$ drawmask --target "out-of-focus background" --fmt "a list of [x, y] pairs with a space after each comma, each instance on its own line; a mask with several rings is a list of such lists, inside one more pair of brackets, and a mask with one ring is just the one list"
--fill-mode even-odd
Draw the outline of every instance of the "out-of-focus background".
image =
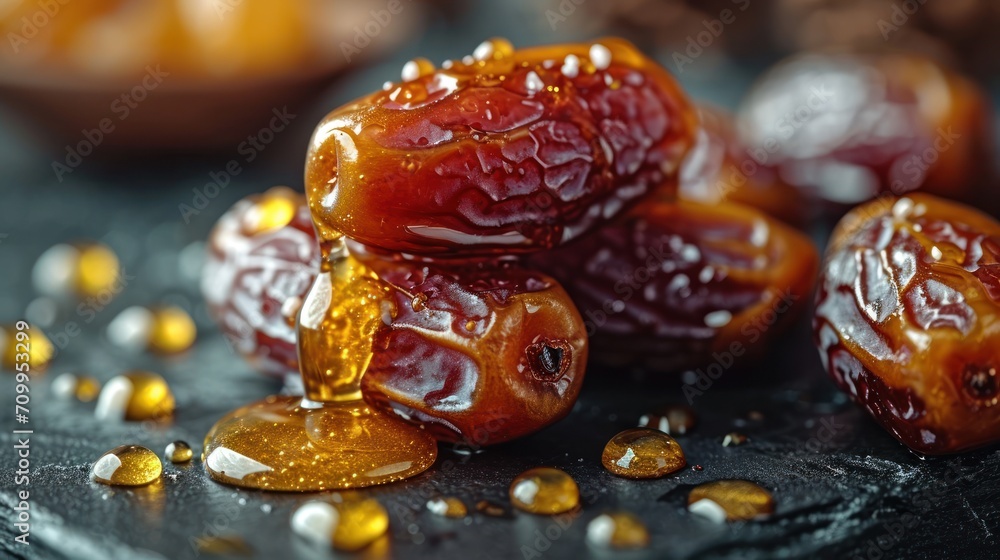
[[[196, 444], [224, 412], [279, 390], [278, 383], [253, 373], [228, 347], [210, 320], [198, 287], [207, 234], [218, 218], [240, 198], [282, 184], [301, 191], [306, 147], [314, 126], [329, 110], [399, 78], [402, 65], [418, 55], [435, 62], [462, 58], [488, 37], [507, 37], [516, 47], [623, 35], [669, 70], [693, 98], [735, 111], [746, 124], [770, 98], [766, 87], [750, 107], [745, 94], [774, 63], [806, 51], [830, 53], [910, 53], [969, 80], [972, 93], [994, 101], [1000, 93], [1000, 2], [991, 0], [154, 0], [0, 0], [0, 325], [26, 318], [45, 332], [56, 347], [51, 373], [83, 372], [104, 381], [126, 369], [146, 368], [166, 376], [183, 411], [172, 426], [108, 426], [96, 421], [85, 404], [54, 404], [47, 381], [39, 381], [34, 483], [37, 547], [1, 549], [15, 557], [194, 557], [210, 554], [188, 539], [231, 534], [241, 539], [226, 553], [325, 557], [289, 539], [287, 519], [296, 498], [235, 491], [208, 481], [200, 467], [176, 470], [181, 482], [145, 494], [99, 489], [87, 481], [86, 468], [101, 452], [119, 443], [140, 442], [157, 451], [178, 437]], [[701, 434], [683, 444], [690, 457], [705, 464], [706, 473], [686, 473], [694, 481], [746, 476], [783, 491], [774, 523], [710, 527], [674, 514], [686, 485], [664, 480], [644, 486], [605, 484], [597, 457], [606, 437], [588, 443], [578, 436], [634, 426], [632, 414], [669, 393], [626, 391], [634, 377], [592, 376], [600, 391], [586, 391], [570, 419], [532, 438], [472, 458], [445, 457], [468, 467], [376, 491], [391, 511], [393, 551], [410, 557], [523, 557], [525, 546], [542, 556], [573, 557], [594, 553], [583, 545], [584, 522], [558, 529], [571, 537], [538, 545], [552, 525], [546, 519], [478, 519], [460, 527], [425, 520], [422, 503], [442, 491], [504, 500], [508, 480], [523, 468], [547, 463], [570, 469], [582, 487], [587, 520], [603, 507], [628, 507], [646, 518], [655, 537], [650, 557], [796, 558], [828, 553], [841, 557], [939, 557], [958, 550], [971, 559], [994, 545], [1000, 518], [992, 486], [999, 463], [989, 452], [947, 462], [921, 461], [900, 446], [841, 396], [820, 369], [804, 322], [755, 381], [705, 395], [704, 409], [726, 411], [727, 416], [706, 416]], [[128, 308], [155, 305], [183, 309], [197, 324], [197, 344], [183, 355], [165, 358], [132, 352], [109, 328]], [[102, 264], [109, 247], [121, 273], [112, 293], [65, 298], [58, 293], [69, 278], [51, 276], [66, 255], [67, 242]], [[961, 118], [989, 132], [964, 137], [990, 155], [996, 122], [989, 109], [930, 111], [929, 130]], [[972, 177], [955, 191], [993, 188], [994, 159], [952, 150], [946, 159]], [[716, 441], [733, 427], [749, 431], [757, 446], [739, 456]], [[891, 528], [910, 512], [929, 522], [899, 538]], [[909, 104], [939, 108], [941, 94], [902, 94]], [[0, 478], [5, 514], [13, 482], [7, 471]], [[953, 470], [965, 477], [955, 492], [940, 480]], [[3, 402], [4, 447], [9, 447], [9, 406]], [[0, 530], [7, 548], [12, 537], [6, 519]], [[898, 92], [891, 83], [883, 92], [890, 102]], [[823, 185], [809, 185], [823, 199]]]

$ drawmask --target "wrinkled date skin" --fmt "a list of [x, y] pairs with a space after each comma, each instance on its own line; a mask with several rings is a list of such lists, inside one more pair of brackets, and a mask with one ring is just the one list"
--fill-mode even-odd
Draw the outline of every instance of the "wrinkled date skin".
[[780, 180], [775, 169], [758, 165], [748, 153], [736, 134], [732, 115], [723, 109], [705, 104], [698, 104], [697, 108], [700, 124], [694, 144], [682, 163], [679, 181], [679, 198], [710, 204], [726, 201], [738, 202], [761, 210], [787, 223], [802, 225], [808, 220], [808, 205], [802, 191]]
[[768, 340], [790, 321], [813, 288], [818, 265], [818, 253], [806, 237], [757, 210], [735, 204], [704, 205], [692, 202], [666, 203], [655, 201], [645, 202], [612, 225], [549, 254], [532, 256], [528, 262], [561, 281], [583, 315], [595, 357], [609, 363], [632, 362], [641, 358], [649, 368], [672, 371], [700, 367], [712, 362], [716, 353], [737, 359], [742, 355], [764, 353]]
[[852, 211], [839, 225], [830, 246], [822, 273], [814, 326], [821, 357], [833, 379], [897, 439], [918, 453], [943, 454], [967, 450], [1000, 440], [1000, 379], [996, 376], [1000, 367], [1000, 223], [970, 208], [926, 195], [915, 194], [904, 198], [884, 198]]
[[782, 180], [821, 202], [824, 211], [842, 210], [888, 191], [901, 196], [917, 189], [979, 205], [993, 202], [991, 112], [986, 98], [972, 82], [919, 55], [811, 55], [794, 57], [768, 72], [751, 90], [738, 112], [737, 127], [748, 157], [761, 167], [774, 169]]
[[680, 161], [692, 143], [697, 119], [683, 92], [668, 73], [629, 44], [614, 38], [591, 44], [575, 44], [514, 50], [506, 40], [490, 40], [476, 49], [475, 55], [437, 70], [426, 60], [413, 61], [404, 68], [404, 81], [335, 110], [317, 128], [311, 141], [306, 170], [307, 195], [322, 240], [335, 239], [340, 233], [365, 245], [407, 254], [447, 256], [458, 250], [462, 256], [523, 253], [557, 246], [611, 218], [658, 185], [669, 184], [674, 192]]
[[238, 202], [220, 218], [209, 237], [206, 262], [202, 275], [202, 288], [210, 313], [234, 348], [258, 370], [276, 376], [298, 372], [294, 316], [320, 268], [320, 251], [304, 195], [283, 187], [276, 187], [261, 195], [253, 195]]
[[584, 324], [568, 296], [555, 280], [541, 274], [516, 268], [441, 270], [368, 258], [363, 260], [389, 288], [383, 309], [390, 309], [374, 336], [371, 360], [360, 382], [365, 401], [426, 428], [438, 439], [465, 443], [475, 447], [496, 444], [530, 434], [567, 415], [576, 400], [584, 377], [588, 347]]

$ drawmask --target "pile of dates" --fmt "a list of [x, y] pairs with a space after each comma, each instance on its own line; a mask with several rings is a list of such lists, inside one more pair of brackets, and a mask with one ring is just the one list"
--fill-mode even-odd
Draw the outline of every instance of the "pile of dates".
[[[929, 61], [847, 57], [806, 64], [795, 59], [762, 78], [734, 118], [718, 108], [693, 104], [666, 71], [621, 39], [516, 50], [504, 39], [492, 39], [461, 60], [448, 61], [440, 68], [421, 58], [404, 65], [402, 80], [331, 112], [315, 129], [307, 159], [305, 197], [282, 187], [245, 199], [223, 216], [212, 235], [203, 289], [217, 321], [237, 351], [270, 375], [322, 370], [325, 355], [303, 351], [303, 338], [316, 321], [302, 304], [320, 272], [331, 275], [331, 297], [357, 298], [375, 312], [363, 322], [353, 315], [323, 320], [358, 337], [327, 338], [324, 352], [353, 352], [359, 343], [371, 356], [360, 373], [361, 396], [371, 405], [419, 425], [443, 441], [462, 441], [487, 429], [489, 445], [528, 435], [568, 414], [580, 390], [588, 360], [675, 373], [708, 365], [718, 354], [761, 356], [811, 299], [820, 272], [816, 337], [832, 376], [902, 442], [928, 454], [968, 449], [1000, 438], [996, 405], [1000, 298], [999, 226], [985, 215], [924, 195], [897, 197], [892, 193], [920, 188], [947, 191], [974, 198], [984, 131], [965, 127], [986, 113], [975, 89]], [[877, 200], [850, 213], [838, 229], [823, 267], [811, 239], [793, 227], [877, 196]], [[908, 176], [906, 164], [935, 146], [935, 127], [964, 127], [938, 158]], [[848, 78], [857, 80], [852, 89], [822, 89]], [[949, 427], [968, 420], [976, 426], [957, 434]]]

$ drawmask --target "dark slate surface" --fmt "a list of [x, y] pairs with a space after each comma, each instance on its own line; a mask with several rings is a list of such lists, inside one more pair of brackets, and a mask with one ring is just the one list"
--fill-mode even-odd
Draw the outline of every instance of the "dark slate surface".
[[[994, 558], [1000, 528], [1000, 453], [992, 449], [950, 458], [921, 459], [903, 448], [841, 396], [821, 371], [803, 320], [756, 371], [733, 367], [693, 402], [701, 422], [692, 434], [679, 438], [691, 464], [703, 467], [660, 480], [640, 482], [616, 478], [601, 469], [600, 454], [606, 440], [660, 404], [685, 401], [679, 383], [620, 368], [593, 370], [575, 411], [561, 423], [524, 440], [469, 455], [442, 446], [437, 467], [413, 480], [372, 490], [392, 514], [391, 539], [362, 556], [412, 558], [610, 558], [583, 541], [587, 522], [605, 510], [623, 508], [642, 516], [653, 534], [652, 547], [633, 558]], [[313, 548], [289, 533], [292, 508], [312, 496], [242, 491], [208, 481], [199, 461], [187, 467], [166, 466], [162, 482], [140, 490], [121, 490], [89, 482], [88, 467], [104, 451], [124, 443], [139, 443], [159, 452], [172, 440], [185, 439], [198, 449], [205, 432], [226, 411], [279, 390], [278, 384], [250, 373], [208, 322], [196, 288], [196, 248], [179, 252], [204, 238], [214, 220], [242, 195], [284, 182], [300, 188], [302, 152], [320, 109], [294, 108], [297, 122], [186, 225], [177, 209], [237, 152], [162, 161], [102, 162], [98, 154], [60, 184], [49, 169], [51, 154], [26, 145], [18, 131], [5, 124], [0, 141], [0, 277], [0, 321], [19, 319], [34, 296], [28, 272], [36, 256], [53, 243], [82, 238], [102, 239], [119, 253], [131, 280], [119, 298], [92, 315], [66, 304], [48, 333], [54, 337], [76, 322], [83, 333], [67, 340], [48, 375], [31, 382], [31, 547], [14, 545], [13, 379], [0, 375], [0, 458], [0, 552], [12, 558], [193, 558], [200, 555], [193, 541], [212, 534], [242, 539], [256, 558], [327, 558], [334, 554]], [[48, 384], [61, 371], [85, 371], [105, 380], [130, 368], [150, 368], [167, 376], [179, 402], [175, 420], [168, 424], [105, 424], [92, 418], [92, 405], [58, 403], [48, 396]], [[329, 92], [328, 108], [395, 77], [402, 62], [416, 53], [455, 57], [469, 52], [482, 37], [505, 34], [521, 45], [554, 39], [538, 9], [524, 11], [494, 3], [445, 25], [386, 64], [350, 74]], [[540, 464], [563, 468], [578, 481], [585, 506], [577, 516], [560, 520], [515, 513], [501, 519], [474, 514], [464, 521], [438, 519], [422, 509], [426, 499], [439, 494], [459, 496], [471, 507], [482, 498], [505, 504], [508, 483], [520, 471]], [[202, 327], [197, 347], [184, 357], [167, 361], [120, 352], [103, 339], [102, 329], [124, 306], [168, 300], [190, 309]], [[724, 478], [747, 478], [773, 490], [778, 510], [768, 521], [718, 526], [687, 514], [683, 506], [691, 485]], [[726, 104], [736, 99], [750, 72], [740, 68], [720, 68], [707, 58], [681, 79], [695, 93]], [[735, 429], [749, 435], [750, 443], [734, 449], [721, 446], [722, 436]]]

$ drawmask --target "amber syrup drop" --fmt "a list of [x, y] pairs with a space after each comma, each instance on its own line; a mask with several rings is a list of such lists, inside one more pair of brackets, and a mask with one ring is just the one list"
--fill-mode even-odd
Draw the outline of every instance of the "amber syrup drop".
[[432, 466], [437, 456], [437, 443], [426, 431], [369, 407], [361, 398], [360, 380], [372, 356], [372, 338], [385, 313], [393, 312], [384, 298], [385, 290], [372, 271], [350, 256], [341, 238], [327, 243], [329, 258], [302, 305], [298, 323], [299, 360], [306, 397], [273, 396], [234, 411], [218, 422], [205, 438], [204, 453], [206, 470], [218, 481], [243, 487], [282, 491], [314, 491], [365, 487], [406, 479], [420, 473]]
[[621, 432], [613, 437], [606, 445], [602, 455], [602, 464], [609, 471], [619, 476], [637, 479], [659, 478], [680, 470], [686, 465], [686, 459], [680, 446], [672, 437], [661, 431], [647, 428], [633, 428]]
[[742, 480], [721, 480], [700, 485], [691, 490], [688, 500], [688, 508], [691, 512], [718, 522], [729, 521], [745, 521], [766, 516], [774, 512], [774, 501], [770, 492], [753, 482]]
[[543, 467], [528, 470], [516, 477], [510, 485], [509, 494], [511, 503], [520, 510], [535, 514], [546, 515], [555, 515], [573, 510], [579, 506], [580, 496], [578, 486], [570, 475], [559, 469]]
[[649, 546], [650, 540], [650, 535], [646, 526], [636, 515], [626, 512], [613, 512], [600, 515], [591, 521], [587, 527], [586, 538], [588, 543], [598, 548], [619, 549], [637, 549]]
[[143, 486], [158, 480], [162, 472], [162, 465], [155, 453], [144, 447], [136, 445], [124, 445], [115, 448], [102, 455], [94, 464], [91, 471], [91, 478], [96, 482], [117, 486]]

